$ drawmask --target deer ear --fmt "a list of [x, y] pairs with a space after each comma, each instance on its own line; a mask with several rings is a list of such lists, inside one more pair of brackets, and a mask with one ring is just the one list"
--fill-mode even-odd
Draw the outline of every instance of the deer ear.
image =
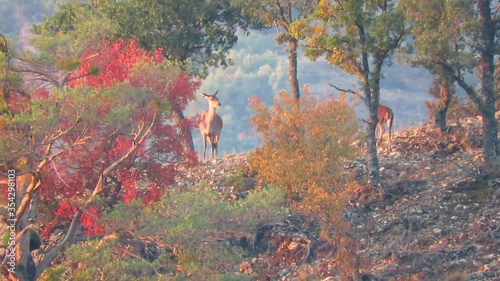
[[204, 97], [208, 97], [207, 96], [205, 93], [201, 92], [199, 94]]
[[216, 96], [218, 93], [219, 89], [217, 89], [213, 95], [214, 96]]

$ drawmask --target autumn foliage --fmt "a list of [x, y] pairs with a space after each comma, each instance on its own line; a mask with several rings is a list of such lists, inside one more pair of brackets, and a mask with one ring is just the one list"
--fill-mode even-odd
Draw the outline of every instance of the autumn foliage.
[[[103, 43], [99, 50], [89, 50], [87, 56], [92, 58], [82, 62], [80, 69], [71, 75], [70, 82], [71, 91], [54, 91], [46, 99], [49, 103], [62, 105], [58, 115], [53, 118], [54, 125], [69, 132], [60, 138], [61, 143], [76, 144], [61, 157], [55, 158], [52, 165], [44, 168], [43, 200], [49, 209], [54, 209], [56, 221], [47, 225], [53, 226], [69, 219], [77, 206], [74, 202], [82, 199], [95, 185], [102, 170], [124, 155], [132, 147], [134, 134], [138, 133], [140, 127], [151, 125], [152, 129], [149, 142], [138, 149], [134, 156], [126, 160], [106, 182], [108, 188], [102, 193], [107, 204], [118, 201], [129, 202], [136, 198], [142, 198], [145, 203], [158, 200], [168, 184], [173, 182], [173, 169], [165, 161], [193, 161], [194, 157], [183, 150], [180, 140], [179, 129], [172, 122], [168, 122], [170, 104], [174, 103], [182, 107], [186, 106], [199, 84], [167, 62], [162, 62], [160, 51], [151, 54], [139, 48], [135, 42], [118, 41], [113, 43]], [[100, 216], [98, 209], [90, 207], [80, 220], [89, 235], [103, 233], [105, 228], [97, 222]], [[98, 75], [86, 75], [98, 68]], [[144, 180], [142, 187], [137, 183], [140, 179]]]
[[250, 165], [257, 170], [260, 179], [286, 190], [290, 201], [302, 201], [313, 195], [315, 189], [320, 188], [327, 190], [334, 183], [340, 181], [344, 172], [343, 167], [348, 159], [352, 159], [357, 155], [358, 135], [358, 127], [354, 112], [344, 101], [332, 99], [320, 102], [311, 93], [307, 93], [297, 102], [287, 94], [282, 92], [275, 100], [272, 108], [267, 108], [259, 99], [253, 98], [250, 106], [255, 112], [252, 122], [262, 142], [262, 146], [250, 154]]
[[[188, 129], [193, 127], [194, 121], [187, 119], [180, 124], [171, 121], [171, 105], [183, 110], [193, 98], [199, 82], [177, 68], [173, 63], [163, 60], [161, 50], [151, 53], [140, 49], [136, 43], [119, 40], [115, 42], [104, 41], [85, 51], [78, 62], [79, 68], [67, 75], [63, 85], [56, 84], [29, 92], [13, 92], [8, 101], [9, 111], [0, 116], [3, 129], [0, 133], [0, 151], [2, 172], [8, 169], [15, 170], [19, 176], [17, 180], [17, 232], [32, 227], [43, 237], [48, 237], [55, 228], [67, 230], [71, 239], [76, 228], [83, 228], [84, 233], [91, 236], [106, 233], [107, 229], [100, 221], [104, 210], [121, 202], [126, 203], [138, 200], [147, 205], [160, 199], [175, 176], [174, 164], [180, 162], [188, 164], [197, 161], [193, 152], [184, 151], [180, 127]], [[17, 240], [16, 249], [22, 260], [31, 255], [25, 235]], [[39, 264], [41, 268], [31, 271], [40, 274], [61, 249], [55, 246], [54, 253], [48, 252]], [[61, 59], [55, 65], [64, 64]], [[30, 270], [18, 274], [29, 274]]]
[[357, 273], [359, 263], [356, 259], [356, 241], [352, 236], [349, 225], [343, 218], [345, 208], [354, 191], [359, 187], [352, 174], [345, 169], [348, 162], [359, 155], [358, 123], [354, 112], [343, 99], [337, 100], [331, 98], [320, 102], [311, 93], [307, 92], [298, 102], [290, 94], [282, 93], [274, 100], [273, 108], [267, 108], [258, 98], [252, 98], [250, 107], [256, 112], [251, 121], [263, 144], [249, 155], [249, 165], [257, 172], [257, 176], [261, 183], [267, 183], [281, 188], [285, 191], [289, 203], [298, 211], [309, 215], [313, 218], [317, 218], [321, 225], [321, 238], [332, 243], [336, 249], [336, 257], [330, 261], [344, 276], [352, 276]]
[[[139, 48], [135, 42], [128, 43], [122, 40], [113, 43], [103, 42], [98, 50], [89, 50], [83, 57], [91, 58], [82, 62], [79, 70], [71, 74], [69, 80], [69, 90], [53, 89], [48, 93], [40, 91], [38, 95], [33, 96], [27, 106], [26, 114], [19, 113], [11, 125], [18, 125], [22, 122], [31, 122], [32, 132], [39, 142], [35, 142], [33, 148], [43, 152], [47, 149], [63, 149], [64, 153], [53, 159], [51, 165], [46, 165], [42, 170], [43, 183], [40, 189], [43, 207], [46, 211], [53, 210], [53, 219], [47, 221], [42, 232], [48, 234], [51, 228], [70, 220], [80, 201], [88, 196], [96, 184], [103, 170], [126, 153], [133, 144], [135, 135], [146, 126], [151, 126], [150, 141], [138, 149], [133, 156], [123, 162], [105, 183], [104, 202], [102, 206], [89, 208], [81, 218], [81, 223], [89, 236], [105, 232], [105, 227], [97, 222], [100, 216], [99, 208], [117, 201], [129, 202], [136, 198], [142, 198], [145, 203], [158, 200], [168, 184], [173, 181], [172, 168], [163, 161], [192, 161], [195, 157], [184, 151], [180, 142], [179, 129], [169, 121], [169, 105], [173, 103], [185, 107], [199, 84], [167, 62], [163, 62], [159, 52], [151, 54]], [[42, 155], [35, 155], [33, 165], [38, 165], [36, 159], [41, 159]], [[145, 184], [141, 186], [137, 184], [141, 178]]]

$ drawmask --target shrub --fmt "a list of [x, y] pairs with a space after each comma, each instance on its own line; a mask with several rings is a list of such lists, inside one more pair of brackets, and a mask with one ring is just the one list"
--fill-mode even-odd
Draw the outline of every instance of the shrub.
[[225, 184], [230, 186], [233, 188], [234, 192], [245, 192], [254, 188], [254, 182], [251, 173], [244, 167], [240, 167], [235, 171], [228, 176], [227, 177], [224, 181]]
[[291, 95], [280, 93], [279, 98], [275, 99], [273, 108], [268, 109], [257, 99], [252, 100], [251, 107], [255, 112], [252, 122], [263, 144], [249, 155], [249, 165], [256, 170], [260, 181], [266, 182], [284, 189], [290, 202], [301, 201], [314, 194], [317, 187], [333, 193], [336, 189], [335, 182], [341, 182], [345, 175], [343, 168], [347, 161], [359, 155], [358, 143], [358, 125], [354, 112], [345, 101], [330, 99], [319, 102], [311, 94], [307, 94], [300, 99], [300, 104]]
[[101, 222], [107, 227], [106, 232], [110, 234], [103, 239], [79, 243], [68, 248], [66, 252], [67, 260], [60, 266], [46, 271], [45, 281], [57, 275], [60, 279], [73, 280], [99, 280], [104, 276], [110, 280], [244, 280], [249, 276], [238, 276], [236, 272], [244, 258], [244, 246], [237, 242], [242, 236], [244, 241], [250, 240], [258, 225], [271, 222], [282, 221], [287, 214], [287, 209], [283, 206], [284, 192], [278, 188], [268, 187], [258, 191], [250, 192], [246, 198], [232, 202], [224, 201], [218, 193], [202, 182], [190, 191], [173, 191], [161, 198], [160, 202], [146, 206], [136, 199], [126, 204], [117, 204], [112, 211], [103, 215]]
[[288, 201], [295, 209], [319, 219], [321, 223], [321, 238], [335, 245], [337, 258], [332, 259], [341, 273], [341, 278], [357, 275], [359, 262], [356, 250], [356, 240], [352, 234], [349, 225], [343, 218], [344, 210], [353, 191], [359, 187], [351, 174], [344, 169], [346, 162], [360, 155], [358, 125], [354, 112], [344, 100], [329, 99], [324, 101], [318, 101], [311, 93], [307, 93], [298, 101], [291, 95], [281, 92], [271, 108], [266, 108], [256, 97], [252, 100], [251, 107], [255, 112], [252, 122], [263, 144], [249, 155], [249, 164], [256, 172], [259, 181], [280, 187], [285, 191]]

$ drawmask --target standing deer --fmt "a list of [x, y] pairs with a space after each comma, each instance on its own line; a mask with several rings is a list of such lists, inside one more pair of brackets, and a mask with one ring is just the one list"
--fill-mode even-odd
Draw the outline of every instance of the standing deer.
[[204, 93], [199, 94], [208, 100], [209, 107], [208, 111], [202, 112], [204, 113], [200, 116], [200, 120], [199, 127], [202, 135], [203, 141], [203, 159], [207, 158], [206, 157], [207, 137], [211, 147], [211, 159], [214, 159], [214, 153], [217, 157], [217, 151], [219, 138], [223, 124], [222, 120], [220, 116], [216, 114], [216, 108], [221, 106], [221, 104], [216, 96], [218, 92], [218, 90], [212, 95], [208, 95]]
[[388, 107], [384, 105], [380, 104], [379, 105], [377, 115], [378, 119], [378, 123], [377, 125], [379, 129], [379, 134], [377, 142], [377, 146], [379, 145], [382, 139], [383, 135], [385, 131], [384, 127], [384, 123], [386, 123], [388, 128], [389, 142], [389, 152], [390, 152], [392, 148], [391, 141], [391, 132], [393, 121], [394, 115], [392, 110]]

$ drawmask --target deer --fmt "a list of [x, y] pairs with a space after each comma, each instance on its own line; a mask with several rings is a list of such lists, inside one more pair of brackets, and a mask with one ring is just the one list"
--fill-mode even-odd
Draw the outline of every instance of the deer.
[[204, 93], [199, 94], [207, 100], [209, 106], [208, 111], [203, 112], [200, 117], [199, 124], [199, 128], [202, 135], [203, 143], [203, 160], [206, 156], [207, 138], [211, 146], [211, 157], [212, 161], [217, 155], [218, 144], [221, 131], [223, 126], [223, 122], [220, 116], [216, 112], [216, 108], [221, 106], [221, 104], [217, 97], [218, 90], [217, 89], [213, 95], [209, 95]]
[[379, 146], [385, 131], [384, 127], [384, 123], [386, 124], [388, 128], [389, 144], [389, 152], [390, 152], [392, 148], [391, 141], [391, 130], [392, 128], [394, 115], [392, 110], [388, 107], [384, 105], [380, 104], [379, 105], [377, 113], [378, 122], [377, 126], [379, 129], [379, 134], [377, 142], [377, 146]]

